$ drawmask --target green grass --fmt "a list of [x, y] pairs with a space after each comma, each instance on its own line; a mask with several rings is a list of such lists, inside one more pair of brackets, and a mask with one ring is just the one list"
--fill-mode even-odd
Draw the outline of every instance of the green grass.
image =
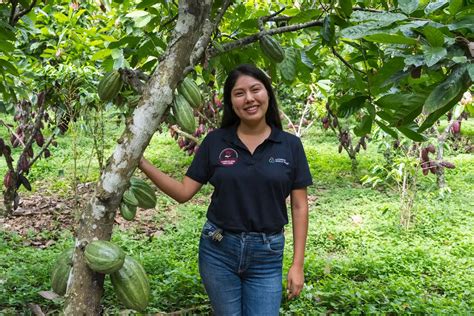
[[[474, 193], [474, 158], [472, 154], [451, 152], [448, 160], [456, 163], [456, 169], [447, 170], [446, 177], [451, 193], [443, 196], [436, 191], [434, 177], [420, 177], [417, 200], [414, 208], [415, 222], [408, 230], [399, 226], [399, 198], [396, 192], [383, 187], [377, 190], [362, 186], [352, 177], [350, 161], [344, 153], [338, 155], [335, 137], [315, 127], [303, 140], [315, 184], [308, 189], [312, 198], [305, 268], [306, 285], [301, 295], [297, 300], [283, 302], [281, 315], [353, 314], [394, 314], [467, 315], [474, 313]], [[148, 313], [167, 312], [196, 307], [204, 314], [208, 313], [208, 301], [197, 270], [197, 251], [199, 235], [212, 189], [208, 184], [187, 204], [179, 205], [167, 197], [160, 195], [154, 222], [163, 232], [149, 237], [139, 230], [121, 231], [114, 229], [113, 241], [142, 263], [149, 276], [152, 292]], [[37, 303], [46, 311], [54, 313], [61, 309], [62, 300], [50, 301], [39, 296], [38, 292], [50, 289], [49, 275], [55, 256], [73, 243], [70, 231], [51, 234], [58, 242], [42, 250], [26, 245], [28, 238], [0, 230], [0, 314], [30, 314], [27, 303]], [[70, 135], [64, 135], [53, 160], [43, 162], [31, 175], [55, 193], [72, 194], [69, 187], [72, 162]], [[192, 158], [178, 149], [176, 143], [165, 133], [155, 135], [144, 155], [166, 172], [178, 178], [182, 177]], [[360, 173], [366, 173], [372, 163], [384, 160], [372, 144], [358, 157]], [[116, 314], [123, 308], [117, 300], [107, 278], [103, 302], [106, 314]], [[77, 138], [82, 149], [78, 165], [83, 172], [88, 164], [91, 142], [84, 134]], [[292, 237], [288, 228], [284, 269], [288, 269], [291, 262]], [[80, 180], [94, 181], [99, 173], [94, 160], [89, 167], [89, 175]], [[113, 148], [114, 126], [109, 129], [111, 139], [107, 145], [108, 154]], [[57, 184], [59, 165], [64, 169], [64, 184]], [[358, 225], [352, 220], [355, 215], [362, 220]]]

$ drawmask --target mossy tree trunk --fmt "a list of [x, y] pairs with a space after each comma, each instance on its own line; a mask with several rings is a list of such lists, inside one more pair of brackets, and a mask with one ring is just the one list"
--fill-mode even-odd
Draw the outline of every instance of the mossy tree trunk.
[[97, 185], [94, 195], [89, 202], [80, 219], [76, 238], [72, 272], [69, 277], [65, 309], [65, 315], [98, 315], [102, 312], [100, 303], [103, 291], [104, 274], [95, 273], [88, 268], [83, 259], [83, 250], [86, 244], [94, 239], [109, 240], [111, 236], [116, 212], [121, 200], [123, 192], [127, 189], [129, 180], [135, 170], [140, 158], [158, 127], [163, 115], [173, 101], [173, 92], [177, 84], [200, 57], [209, 40], [210, 32], [205, 28], [211, 28], [212, 24], [209, 19], [212, 0], [199, 1], [179, 1], [179, 15], [172, 39], [157, 68], [148, 82], [137, 107], [127, 122], [126, 127], [113, 153], [110, 157]]

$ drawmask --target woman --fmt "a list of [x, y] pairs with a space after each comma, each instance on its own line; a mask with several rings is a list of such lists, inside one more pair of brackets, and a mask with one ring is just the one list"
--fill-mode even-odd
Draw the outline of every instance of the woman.
[[199, 246], [199, 270], [214, 311], [216, 315], [278, 315], [282, 293], [282, 266], [284, 242], [283, 226], [288, 223], [286, 197], [291, 196], [291, 207], [294, 245], [293, 262], [287, 275], [287, 291], [289, 299], [298, 296], [302, 289], [304, 281], [303, 263], [308, 223], [308, 208], [306, 187], [313, 184], [302, 145], [299, 138], [283, 131], [275, 96], [269, 79], [263, 71], [251, 65], [240, 65], [229, 74], [224, 85], [224, 109], [221, 128], [209, 133], [203, 141], [182, 182], [177, 181], [158, 170], [145, 159], [141, 159], [139, 167], [162, 191], [181, 203], [188, 201], [208, 181], [214, 188]]

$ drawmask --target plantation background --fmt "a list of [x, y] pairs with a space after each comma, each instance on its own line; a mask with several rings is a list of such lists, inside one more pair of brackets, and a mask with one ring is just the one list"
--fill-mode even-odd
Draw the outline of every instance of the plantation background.
[[[376, 187], [364, 186], [352, 174], [350, 161], [346, 154], [337, 152], [338, 141], [332, 132], [323, 129], [317, 123], [302, 138], [315, 184], [309, 188], [310, 220], [305, 267], [306, 284], [300, 297], [290, 302], [285, 300], [280, 313], [284, 315], [346, 314], [439, 314], [468, 315], [473, 313], [474, 261], [474, 156], [461, 149], [454, 152], [448, 144], [447, 159], [456, 164], [456, 169], [447, 170], [447, 182], [452, 192], [440, 195], [433, 174], [420, 178], [414, 210], [414, 223], [408, 230], [400, 226], [398, 193], [386, 185]], [[92, 135], [85, 127], [88, 122], [78, 120], [66, 134], [58, 138], [59, 147], [52, 149], [52, 158], [40, 160], [30, 173], [30, 181], [35, 184], [32, 193], [20, 188], [23, 203], [11, 219], [2, 219], [0, 233], [0, 315], [31, 315], [34, 304], [39, 305], [44, 313], [56, 314], [62, 309], [63, 299], [47, 300], [38, 293], [50, 290], [50, 271], [57, 254], [72, 245], [75, 223], [93, 189], [99, 173], [96, 159], [92, 152]], [[180, 205], [158, 191], [158, 203], [155, 211], [139, 211], [135, 222], [126, 222], [117, 215], [112, 240], [143, 264], [150, 278], [152, 293], [147, 313], [169, 313], [179, 311], [183, 314], [208, 314], [209, 306], [197, 269], [197, 246], [212, 188], [208, 184], [190, 202]], [[184, 174], [192, 158], [182, 151], [163, 125], [163, 132], [155, 134], [144, 155], [166, 172], [179, 178]], [[361, 177], [369, 172], [373, 164], [381, 163], [384, 158], [375, 140], [358, 157]], [[114, 111], [107, 113], [105, 157], [110, 154], [121, 129], [114, 120]], [[105, 315], [113, 315], [124, 309], [117, 300], [107, 277], [103, 305]], [[463, 140], [473, 140], [474, 121], [463, 121]], [[285, 271], [291, 262], [291, 234], [288, 228], [285, 255]], [[6, 171], [3, 159], [0, 163], [0, 174]]]

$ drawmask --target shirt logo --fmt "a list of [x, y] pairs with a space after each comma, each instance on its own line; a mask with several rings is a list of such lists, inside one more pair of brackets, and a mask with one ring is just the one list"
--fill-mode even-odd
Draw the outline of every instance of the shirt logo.
[[273, 164], [274, 163], [282, 163], [286, 165], [289, 165], [289, 162], [285, 161], [287, 160], [283, 158], [278, 158], [270, 157], [269, 159], [269, 163]]
[[222, 165], [226, 166], [230, 166], [234, 164], [238, 161], [238, 155], [237, 151], [231, 148], [226, 148], [222, 150], [219, 155], [219, 161]]

